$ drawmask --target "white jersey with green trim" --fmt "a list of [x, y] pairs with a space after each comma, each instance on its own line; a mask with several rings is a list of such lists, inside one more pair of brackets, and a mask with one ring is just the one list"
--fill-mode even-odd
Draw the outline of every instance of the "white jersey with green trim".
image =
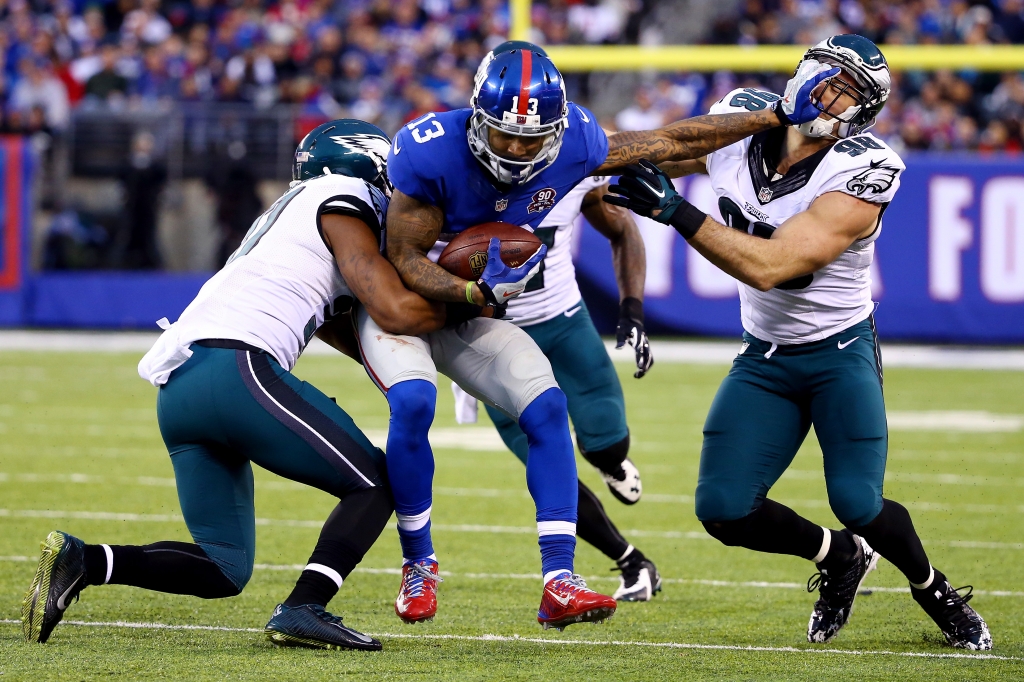
[[563, 197], [538, 226], [534, 233], [549, 247], [540, 271], [531, 281], [524, 293], [508, 302], [507, 315], [517, 326], [531, 326], [554, 318], [578, 304], [582, 298], [577, 282], [572, 256], [573, 231], [585, 196], [588, 192], [606, 183], [609, 179], [601, 177], [588, 177]]
[[[777, 157], [787, 129], [779, 128], [760, 133], [707, 155], [707, 168], [724, 221], [754, 234], [754, 224], [760, 222], [776, 228], [795, 215], [807, 210], [816, 197], [838, 191], [881, 206], [883, 211], [897, 191], [905, 165], [898, 155], [880, 139], [866, 133], [842, 140], [797, 163], [783, 176], [778, 175], [769, 159]], [[881, 216], [872, 235], [856, 241], [830, 264], [809, 275], [795, 278], [766, 292], [739, 283], [743, 329], [759, 339], [778, 344], [800, 344], [825, 339], [868, 318], [875, 306], [871, 298], [871, 267], [874, 255], [874, 243], [881, 231]], [[710, 108], [712, 114], [759, 110], [779, 96], [749, 88], [734, 90]]]
[[194, 341], [205, 339], [229, 339], [243, 342], [269, 352], [285, 370], [290, 370], [316, 330], [333, 315], [349, 310], [353, 296], [324, 240], [320, 218], [325, 212], [357, 216], [378, 233], [384, 221], [388, 200], [380, 191], [359, 179], [338, 175], [323, 175], [294, 185], [256, 220], [227, 264], [204, 284], [199, 293], [174, 324], [169, 327], [139, 365], [140, 374], [156, 386], [165, 382], [171, 371], [191, 355], [186, 348]]

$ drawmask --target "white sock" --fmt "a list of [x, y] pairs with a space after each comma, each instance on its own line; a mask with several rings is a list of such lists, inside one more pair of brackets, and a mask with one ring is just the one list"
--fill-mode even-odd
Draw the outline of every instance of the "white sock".
[[108, 584], [112, 575], [113, 561], [113, 555], [112, 550], [109, 545], [103, 544], [101, 546], [104, 550], [106, 561], [106, 572], [105, 579], [103, 584]]
[[633, 545], [629, 544], [627, 548], [623, 554], [615, 561], [620, 562], [622, 561], [632, 553], [635, 549]]
[[546, 573], [543, 577], [543, 584], [546, 585], [553, 579], [567, 573], [571, 575], [572, 572], [568, 569], [559, 569]]
[[924, 583], [918, 584], [910, 583], [913, 588], [920, 590], [926, 589], [933, 583], [935, 575], [934, 569], [930, 566], [929, 570], [930, 572], [928, 579]]
[[817, 555], [811, 559], [815, 564], [820, 563], [825, 559], [830, 549], [831, 541], [831, 533], [830, 529], [822, 527], [823, 533], [824, 533], [821, 547]]

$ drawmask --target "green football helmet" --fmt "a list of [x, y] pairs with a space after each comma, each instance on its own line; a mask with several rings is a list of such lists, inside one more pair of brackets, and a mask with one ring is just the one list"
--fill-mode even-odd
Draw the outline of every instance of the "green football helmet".
[[354, 119], [340, 119], [321, 124], [305, 136], [296, 149], [292, 172], [293, 181], [302, 181], [328, 174], [337, 174], [361, 179], [380, 190], [385, 196], [390, 197], [393, 189], [387, 175], [386, 163], [391, 141], [381, 129], [369, 123]]
[[[844, 73], [829, 78], [826, 82], [835, 84], [838, 94], [815, 103], [819, 110], [834, 117], [830, 120], [818, 118], [798, 126], [799, 131], [813, 137], [825, 137], [844, 138], [860, 134], [874, 125], [877, 116], [884, 106], [891, 89], [891, 75], [884, 56], [876, 45], [868, 39], [854, 34], [842, 34], [825, 39], [805, 52], [803, 60], [814, 60], [820, 63], [840, 67]], [[832, 110], [842, 93], [851, 96], [856, 104], [841, 112]], [[836, 119], [840, 125], [835, 126]]]

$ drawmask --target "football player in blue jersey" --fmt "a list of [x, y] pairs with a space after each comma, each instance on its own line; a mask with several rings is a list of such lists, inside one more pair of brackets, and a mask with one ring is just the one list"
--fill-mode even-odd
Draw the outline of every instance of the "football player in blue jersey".
[[[629, 457], [630, 441], [622, 387], [611, 360], [596, 329], [577, 285], [571, 251], [576, 219], [582, 214], [596, 230], [609, 239], [620, 297], [617, 345], [622, 348], [628, 340], [635, 348], [636, 378], [642, 378], [654, 363], [644, 325], [643, 303], [646, 266], [644, 241], [631, 212], [600, 200], [607, 191], [607, 178], [590, 177], [563, 196], [534, 232], [549, 249], [536, 276], [532, 279], [523, 294], [508, 302], [507, 318], [525, 331], [538, 345], [550, 361], [556, 379], [565, 396], [581, 455], [598, 470], [613, 496], [624, 504], [636, 504], [642, 496], [640, 472]], [[623, 537], [592, 490], [579, 480], [577, 535], [615, 562], [620, 574], [620, 586], [612, 596], [618, 601], [649, 601], [662, 586], [656, 565]], [[528, 452], [527, 436], [515, 421], [489, 405], [485, 409], [507, 446], [525, 465]], [[544, 49], [523, 41], [509, 41], [496, 47], [480, 66], [481, 74], [494, 56], [524, 48], [546, 57]], [[457, 391], [470, 407], [476, 407], [476, 399]]]
[[[697, 158], [762, 130], [804, 122], [818, 116], [809, 93], [829, 70], [803, 75], [792, 97], [748, 113], [696, 117], [655, 130], [606, 135], [591, 113], [567, 100], [561, 76], [550, 60], [528, 48], [491, 56], [477, 76], [471, 108], [444, 113], [430, 113], [412, 122], [396, 134], [387, 163], [395, 190], [387, 222], [387, 254], [408, 287], [428, 299], [497, 308], [522, 293], [544, 254], [544, 247], [526, 265], [512, 270], [502, 265], [493, 239], [487, 267], [477, 281], [466, 281], [443, 270], [428, 255], [436, 244], [473, 225], [500, 220], [534, 230], [559, 200], [588, 175], [606, 175], [646, 157], [658, 162]], [[419, 337], [398, 337], [384, 333], [361, 317], [359, 334], [364, 364], [387, 396], [392, 412], [387, 465], [394, 493], [404, 558], [403, 583], [395, 608], [399, 616], [410, 622], [432, 618], [436, 609], [437, 564], [429, 534], [433, 459], [425, 436], [433, 417], [437, 370], [517, 423], [528, 439], [527, 483], [536, 504], [544, 589], [538, 620], [546, 626], [562, 627], [573, 622], [600, 620], [614, 612], [614, 600], [592, 592], [573, 571], [578, 497], [578, 486], [565, 397], [554, 379], [549, 361], [526, 333], [501, 320], [474, 318], [459, 326]]]

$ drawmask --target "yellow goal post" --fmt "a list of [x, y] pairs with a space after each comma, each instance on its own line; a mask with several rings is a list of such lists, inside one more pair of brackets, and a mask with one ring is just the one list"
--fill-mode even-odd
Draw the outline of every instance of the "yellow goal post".
[[[544, 46], [556, 66], [563, 72], [616, 71], [637, 71], [641, 70], [710, 72], [722, 70], [748, 72], [792, 72], [806, 48], [792, 45], [726, 46], [669, 45], [661, 46], [603, 45], [599, 46]], [[882, 50], [893, 70], [923, 70], [930, 71], [946, 69], [988, 71], [1005, 71], [1024, 70], [1024, 46], [1014, 45], [970, 46], [966, 45], [885, 45]], [[510, 35], [512, 39], [527, 40], [530, 32], [532, 0], [509, 0], [510, 16]]]

